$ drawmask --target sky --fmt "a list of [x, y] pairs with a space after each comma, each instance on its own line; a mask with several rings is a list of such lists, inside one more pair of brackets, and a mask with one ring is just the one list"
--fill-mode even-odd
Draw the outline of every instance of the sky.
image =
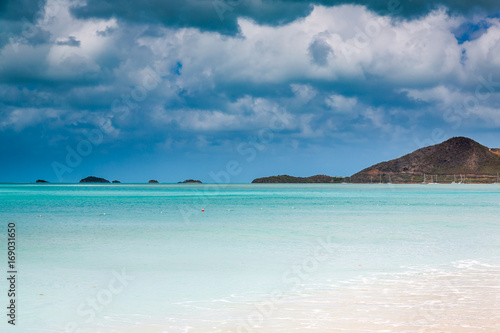
[[170, 184], [192, 178], [208, 183], [247, 183], [255, 178], [280, 174], [349, 176], [373, 164], [399, 157], [424, 146], [439, 143], [454, 136], [467, 136], [489, 147], [500, 147], [500, 2], [496, 0], [457, 1], [447, 0], [329, 1], [269, 0], [41, 0], [0, 0], [0, 182], [34, 182], [37, 178], [53, 182], [74, 182], [91, 175], [124, 182], [146, 182], [151, 179]]

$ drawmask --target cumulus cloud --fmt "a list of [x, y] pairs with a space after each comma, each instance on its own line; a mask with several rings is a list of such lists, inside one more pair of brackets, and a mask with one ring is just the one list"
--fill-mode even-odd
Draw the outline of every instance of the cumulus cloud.
[[[462, 19], [451, 17], [444, 11], [436, 11], [421, 19], [410, 21], [395, 21], [373, 14], [363, 7], [342, 6], [333, 8], [316, 7], [306, 19], [275, 28], [240, 19], [241, 36], [232, 38], [191, 30], [168, 34], [151, 42], [151, 50], [159, 57], [167, 53], [177, 56], [183, 64], [183, 82], [194, 85], [203, 84], [197, 79], [202, 76], [206, 85], [230, 81], [234, 84], [243, 83], [285, 83], [296, 80], [312, 80], [337, 81], [347, 78], [358, 80], [363, 84], [363, 79], [369, 76], [393, 85], [412, 85], [431, 84], [444, 80], [455, 80], [463, 76], [462, 49], [451, 30], [461, 24]], [[145, 38], [143, 43], [147, 45], [151, 38]]]
[[27, 127], [39, 124], [39, 123], [50, 120], [58, 120], [62, 113], [64, 113], [63, 111], [54, 109], [28, 108], [15, 108], [2, 112], [2, 118], [0, 122], [0, 130], [12, 129], [17, 132], [21, 131]]
[[318, 92], [310, 85], [298, 84], [291, 84], [290, 87], [294, 94], [295, 94], [297, 101], [303, 104], [307, 103], [312, 100], [316, 96]]
[[[208, 109], [226, 110], [233, 99], [250, 94], [266, 94], [261, 88], [282, 85], [274, 98], [280, 100], [288, 85], [303, 104], [318, 97], [317, 91], [335, 89], [337, 95], [359, 95], [359, 99], [375, 99], [364, 91], [374, 85], [391, 95], [403, 89], [428, 89], [438, 85], [451, 86], [462, 84], [473, 74], [479, 75], [500, 67], [496, 51], [499, 47], [498, 19], [488, 18], [488, 28], [476, 39], [460, 43], [453, 32], [467, 20], [462, 17], [450, 16], [445, 10], [438, 10], [414, 20], [393, 20], [375, 13], [362, 6], [345, 5], [334, 7], [315, 6], [305, 18], [277, 26], [264, 25], [244, 18], [237, 19], [240, 35], [232, 37], [191, 29], [156, 28], [156, 34], [144, 33], [152, 27], [132, 26], [104, 15], [99, 20], [85, 20], [83, 14], [73, 19], [67, 7], [60, 8], [58, 18], [43, 26], [50, 32], [54, 43], [40, 46], [22, 45], [16, 50], [8, 46], [4, 47], [0, 61], [3, 82], [32, 82], [51, 85], [73, 81], [67, 96], [78, 97], [81, 104], [88, 97], [96, 101], [102, 99], [102, 107], [108, 107], [114, 100], [137, 86], [141, 71], [148, 66], [153, 66], [166, 75], [160, 87], [148, 93], [146, 104], [158, 103], [179, 109], [187, 103], [189, 107], [201, 109], [196, 101], [202, 99]], [[82, 85], [94, 85], [100, 89], [85, 89]], [[84, 7], [98, 6], [90, 1]], [[83, 97], [81, 93], [94, 94]]]
[[333, 94], [325, 99], [326, 104], [330, 107], [335, 111], [340, 113], [351, 112], [357, 104], [357, 99], [355, 98], [351, 98], [345, 97], [341, 95], [337, 95]]
[[488, 127], [492, 124], [497, 126], [500, 124], [498, 106], [500, 103], [500, 82], [495, 82], [491, 80], [494, 76], [489, 76], [478, 81], [473, 91], [462, 91], [456, 88], [452, 88], [444, 86], [439, 86], [434, 88], [421, 90], [411, 89], [404, 91], [408, 96], [414, 100], [424, 102], [434, 107], [437, 114], [441, 115], [443, 119], [450, 123], [454, 127], [464, 124], [465, 120], [470, 121], [474, 117], [483, 120], [485, 124], [489, 124]]

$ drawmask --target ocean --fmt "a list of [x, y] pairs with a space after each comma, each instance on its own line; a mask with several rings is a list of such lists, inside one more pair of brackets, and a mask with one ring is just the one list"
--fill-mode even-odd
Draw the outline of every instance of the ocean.
[[[500, 332], [500, 185], [431, 184], [425, 185], [366, 184], [211, 184], [0, 184], [1, 256], [6, 277], [0, 285], [4, 312], [0, 332], [364, 332]], [[9, 229], [15, 229], [14, 266], [9, 267], [8, 248]], [[15, 326], [8, 324], [11, 298], [15, 305]], [[15, 297], [8, 296], [11, 275], [15, 275]]]

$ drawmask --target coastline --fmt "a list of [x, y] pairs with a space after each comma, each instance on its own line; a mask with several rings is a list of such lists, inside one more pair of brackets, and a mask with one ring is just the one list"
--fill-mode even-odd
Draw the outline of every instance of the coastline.
[[[91, 332], [97, 330], [104, 333], [121, 331], [131, 333], [147, 333], [160, 332], [179, 333], [188, 331], [194, 333], [265, 333], [287, 333], [292, 331], [323, 332], [444, 332], [471, 333], [498, 332], [500, 328], [500, 314], [498, 310], [500, 295], [500, 262], [494, 264], [472, 260], [463, 260], [439, 267], [410, 268], [406, 271], [395, 273], [380, 273], [369, 276], [362, 276], [319, 290], [309, 289], [292, 291], [278, 300], [270, 295], [255, 301], [219, 300], [214, 303], [207, 301], [187, 302], [186, 306], [192, 310], [190, 316], [182, 317], [149, 318], [138, 316], [127, 320], [137, 322], [133, 324], [124, 324], [112, 328], [94, 327], [82, 332]], [[126, 319], [113, 318], [114, 323]]]

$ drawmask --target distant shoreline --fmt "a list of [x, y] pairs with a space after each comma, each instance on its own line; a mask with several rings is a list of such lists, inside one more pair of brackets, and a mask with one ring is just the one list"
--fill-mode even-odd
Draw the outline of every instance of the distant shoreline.
[[[298, 182], [291, 183], [281, 182], [256, 183], [248, 182], [243, 183], [205, 183], [189, 184], [192, 185], [208, 185], [212, 186], [217, 185], [221, 186], [234, 185], [253, 185], [257, 186], [268, 185], [343, 185], [341, 186], [350, 185], [431, 185], [485, 185], [500, 185], [500, 184], [493, 182], [468, 182], [460, 184], [455, 182], [455, 184], [448, 182], [429, 183], [423, 184], [418, 182], [408, 183], [398, 183], [394, 182], [388, 183], [384, 182], [380, 183], [379, 182], [367, 183], [354, 182], [348, 183], [349, 182], [324, 183], [318, 182], [314, 183]], [[21, 182], [0, 182], [0, 185], [26, 185], [49, 186], [76, 185], [88, 186], [89, 185], [114, 186], [116, 187], [128, 185], [147, 185], [153, 188], [157, 185], [168, 185], [187, 186], [183, 183], [159, 183], [155, 184], [141, 183], [120, 183], [116, 184], [110, 183], [81, 183], [77, 182], [71, 183], [49, 183]]]
[[[256, 178], [250, 183], [299, 184], [340, 184], [344, 183], [363, 184], [468, 184], [489, 184], [500, 183], [500, 149], [486, 147], [469, 138], [463, 137], [454, 137], [439, 144], [422, 148], [401, 157], [385, 162], [381, 162], [364, 169], [348, 177], [321, 175], [302, 177], [291, 176], [286, 174]], [[91, 184], [107, 183], [120, 184], [119, 180], [110, 181], [104, 178], [93, 176], [89, 176], [79, 181], [80, 183]], [[201, 180], [187, 179], [171, 184], [201, 184]], [[147, 183], [128, 183], [131, 184], [161, 184], [156, 180], [152, 179]], [[35, 183], [48, 184], [46, 180], [38, 179]]]

